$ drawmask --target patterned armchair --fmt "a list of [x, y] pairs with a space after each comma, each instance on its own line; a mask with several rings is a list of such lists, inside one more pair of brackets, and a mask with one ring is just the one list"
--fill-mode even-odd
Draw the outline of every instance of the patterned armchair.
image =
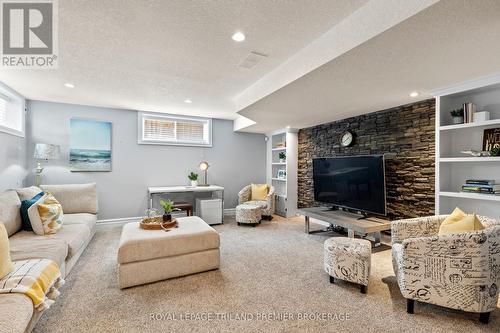
[[393, 265], [400, 289], [403, 295], [407, 300], [407, 313], [413, 313], [415, 300], [469, 312], [480, 313], [480, 321], [488, 324], [490, 312], [496, 309], [499, 295], [500, 269], [500, 222], [486, 217], [478, 216], [485, 229], [473, 232], [438, 236], [439, 227], [447, 215], [392, 221], [392, 247]]
[[260, 206], [262, 212], [262, 216], [266, 216], [269, 220], [275, 212], [275, 188], [272, 186], [269, 187], [269, 191], [267, 195], [267, 199], [261, 201], [259, 200], [251, 201], [251, 185], [246, 185], [238, 194], [238, 203], [241, 204], [246, 203], [255, 204]]

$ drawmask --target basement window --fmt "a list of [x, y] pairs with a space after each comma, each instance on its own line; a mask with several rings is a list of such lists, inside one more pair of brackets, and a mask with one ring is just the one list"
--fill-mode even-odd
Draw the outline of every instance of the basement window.
[[169, 145], [190, 146], [212, 147], [212, 120], [207, 118], [157, 114], [152, 113], [138, 112], [138, 144], [145, 144]]
[[25, 133], [24, 134], [25, 127], [24, 123], [25, 119], [24, 107], [24, 103], [23, 99], [15, 95], [4, 89], [0, 85], [0, 131], [10, 134], [19, 136], [24, 137]]

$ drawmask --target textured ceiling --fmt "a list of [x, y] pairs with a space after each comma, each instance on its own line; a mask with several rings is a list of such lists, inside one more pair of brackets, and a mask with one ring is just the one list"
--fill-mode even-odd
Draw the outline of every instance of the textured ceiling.
[[[175, 1], [89, 0], [59, 0], [59, 70], [0, 70], [0, 80], [30, 99], [175, 113], [191, 114], [234, 119], [237, 111], [233, 98], [291, 56], [366, 3], [369, 0], [319, 0], [273, 1], [264, 0], [198, 1], [179, 0]], [[248, 55], [252, 50], [269, 56], [251, 70], [237, 67]], [[237, 30], [243, 30], [248, 38], [242, 43], [234, 43], [230, 36]], [[69, 89], [62, 85], [66, 82], [74, 83], [77, 88]], [[184, 104], [184, 99], [192, 99], [192, 104]]]
[[[421, 12], [282, 88], [246, 108], [238, 113], [253, 120], [256, 124], [246, 128], [245, 131], [268, 132], [288, 126], [301, 128], [388, 108], [431, 97], [429, 91], [448, 85], [490, 74], [500, 71], [500, 0], [467, 1], [443, 0]], [[408, 94], [413, 91], [419, 91], [421, 95], [416, 99], [411, 99]]]

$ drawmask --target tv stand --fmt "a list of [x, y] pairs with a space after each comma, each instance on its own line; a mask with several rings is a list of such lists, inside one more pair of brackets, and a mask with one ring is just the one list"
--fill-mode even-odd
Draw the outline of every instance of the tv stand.
[[[375, 246], [380, 246], [381, 231], [391, 230], [391, 225], [390, 221], [379, 218], [368, 216], [363, 216], [361, 217], [357, 214], [341, 210], [333, 210], [325, 209], [325, 207], [314, 207], [310, 208], [298, 209], [298, 214], [305, 216], [305, 232], [309, 234], [325, 231], [324, 230], [316, 231], [310, 231], [310, 220], [311, 218], [327, 222], [331, 225], [340, 226], [346, 228], [348, 233], [348, 237], [354, 238], [356, 234], [363, 236], [370, 235], [374, 237]], [[327, 229], [326, 231], [331, 231]]]

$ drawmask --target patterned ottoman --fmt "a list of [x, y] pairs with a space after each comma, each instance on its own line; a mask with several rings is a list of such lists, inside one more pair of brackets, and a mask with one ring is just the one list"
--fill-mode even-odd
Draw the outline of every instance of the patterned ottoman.
[[367, 240], [353, 238], [339, 237], [333, 237], [326, 240], [324, 244], [324, 269], [329, 274], [331, 283], [334, 283], [335, 278], [355, 283], [361, 285], [361, 293], [366, 294], [369, 279], [371, 262], [371, 243]]
[[253, 204], [245, 204], [247, 203], [236, 206], [236, 220], [238, 224], [242, 223], [247, 224], [251, 224], [254, 226], [260, 222], [262, 218], [261, 210], [260, 206]]

